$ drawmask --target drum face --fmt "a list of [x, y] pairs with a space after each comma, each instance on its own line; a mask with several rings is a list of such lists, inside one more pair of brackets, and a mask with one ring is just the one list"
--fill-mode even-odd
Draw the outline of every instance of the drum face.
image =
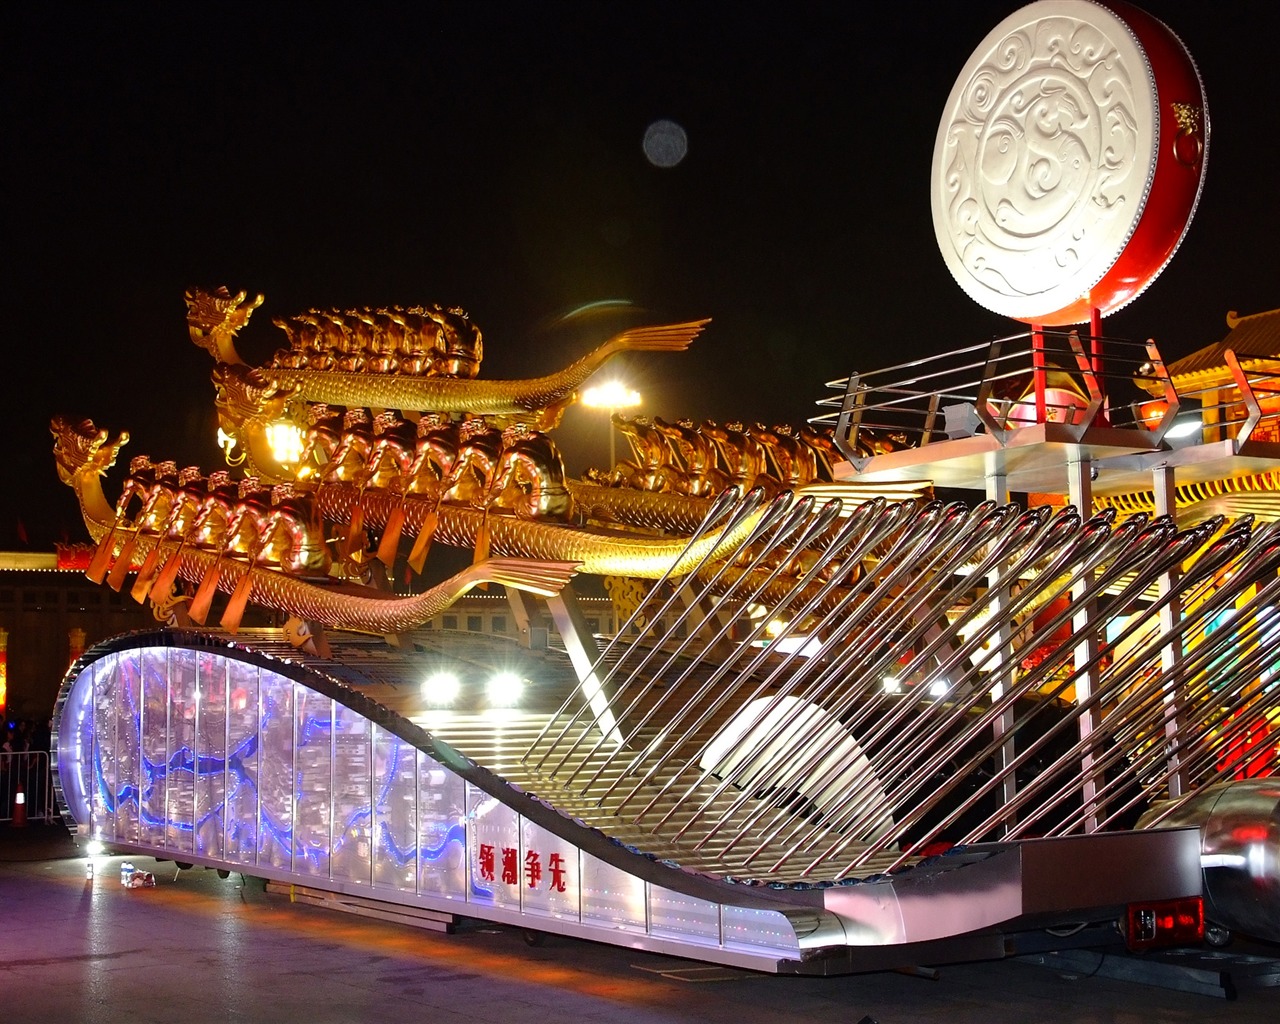
[[1152, 282], [1176, 251], [1198, 202], [1207, 155], [1208, 123], [1200, 77], [1183, 45], [1167, 27], [1141, 10], [1117, 2], [1106, 7], [1088, 0], [1040, 0], [1016, 11], [997, 26], [975, 50], [954, 84], [938, 128], [932, 167], [932, 209], [936, 238], [947, 266], [963, 290], [981, 306], [1015, 319], [1048, 326], [1086, 322], [1095, 308], [1104, 316], [1128, 304]]

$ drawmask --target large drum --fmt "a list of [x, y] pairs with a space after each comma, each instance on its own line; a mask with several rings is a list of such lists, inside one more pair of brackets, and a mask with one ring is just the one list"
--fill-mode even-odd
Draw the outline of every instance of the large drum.
[[992, 311], [1033, 324], [1057, 326], [1088, 322], [1095, 309], [1102, 317], [1132, 302], [1155, 278], [1176, 252], [1198, 203], [1207, 159], [1209, 124], [1202, 83], [1189, 53], [1169, 28], [1146, 12], [1124, 3], [1083, 0], [1040, 0], [1016, 11], [997, 26], [971, 56], [952, 89], [937, 134], [932, 167], [932, 211], [937, 240], [950, 272], [970, 298]]

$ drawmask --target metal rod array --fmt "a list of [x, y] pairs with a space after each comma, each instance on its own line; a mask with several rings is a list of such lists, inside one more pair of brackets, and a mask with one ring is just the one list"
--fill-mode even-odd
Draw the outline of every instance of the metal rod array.
[[[932, 845], [1126, 827], [1169, 790], [1174, 771], [1196, 785], [1277, 768], [1277, 747], [1252, 738], [1280, 708], [1280, 653], [1280, 527], [1214, 519], [1180, 532], [1169, 517], [1132, 516], [1117, 522], [1113, 510], [1083, 521], [1073, 508], [867, 501], [853, 507], [784, 495], [765, 507], [749, 537], [724, 560], [659, 583], [594, 668], [622, 743], [604, 741], [603, 706], [569, 700], [522, 756], [533, 777], [634, 834], [646, 835], [700, 869], [766, 878], [829, 879], [911, 859]], [[707, 531], [758, 513], [763, 499], [754, 495], [719, 513]], [[1092, 663], [1076, 664], [1088, 629], [1100, 637]], [[1083, 626], [1077, 613], [1085, 604], [1098, 610]], [[1182, 653], [1169, 672], [1169, 645]]]

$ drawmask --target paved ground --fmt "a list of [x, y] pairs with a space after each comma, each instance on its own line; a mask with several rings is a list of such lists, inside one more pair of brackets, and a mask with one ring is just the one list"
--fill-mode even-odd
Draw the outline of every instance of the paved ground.
[[895, 1024], [992, 1024], [1069, 1021], [1126, 1024], [1229, 1021], [1238, 1024], [1280, 1021], [1280, 987], [1244, 989], [1235, 1001], [1121, 981], [1089, 972], [1109, 962], [1090, 952], [1070, 971], [1011, 961], [943, 968], [934, 979], [894, 973], [820, 979], [761, 976], [570, 939], [550, 938], [543, 947], [528, 947], [517, 931], [471, 921], [449, 936], [342, 914], [267, 893], [261, 880], [203, 870], [179, 871], [172, 865], [135, 857], [138, 867], [156, 872], [157, 888], [129, 890], [119, 886], [119, 858], [106, 858], [92, 880], [63, 829], [34, 824], [21, 831], [0, 829], [0, 1020], [7, 1024], [151, 1024], [157, 1022], [227, 1021], [260, 1024], [430, 1020], [433, 1024], [582, 1022], [747, 1024], [786, 1021]]

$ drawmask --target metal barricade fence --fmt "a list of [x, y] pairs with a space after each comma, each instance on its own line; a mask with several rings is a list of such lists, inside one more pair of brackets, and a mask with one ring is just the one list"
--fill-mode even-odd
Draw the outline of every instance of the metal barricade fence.
[[8, 824], [23, 818], [21, 811], [14, 815], [21, 796], [27, 822], [50, 821], [54, 816], [54, 806], [49, 753], [45, 751], [0, 752], [0, 823]]

